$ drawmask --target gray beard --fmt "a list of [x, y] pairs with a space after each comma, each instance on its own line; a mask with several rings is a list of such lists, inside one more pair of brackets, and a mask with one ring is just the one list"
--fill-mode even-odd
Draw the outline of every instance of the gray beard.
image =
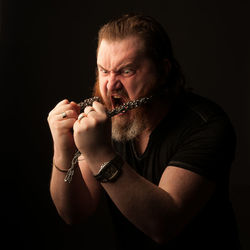
[[123, 142], [135, 139], [138, 136], [145, 130], [146, 126], [146, 121], [145, 116], [139, 111], [140, 112], [135, 112], [132, 119], [128, 119], [125, 114], [125, 117], [113, 117], [112, 120], [112, 137], [115, 141], [122, 142]]

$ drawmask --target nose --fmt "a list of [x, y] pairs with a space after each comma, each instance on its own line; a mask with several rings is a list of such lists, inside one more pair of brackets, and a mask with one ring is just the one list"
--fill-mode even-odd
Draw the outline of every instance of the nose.
[[119, 75], [115, 72], [110, 72], [109, 74], [107, 86], [107, 90], [110, 92], [116, 91], [122, 88], [122, 84], [119, 78]]

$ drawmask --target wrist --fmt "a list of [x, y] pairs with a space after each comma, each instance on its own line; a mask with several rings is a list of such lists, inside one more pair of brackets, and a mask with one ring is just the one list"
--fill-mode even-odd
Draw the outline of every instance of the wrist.
[[66, 168], [70, 168], [71, 162], [74, 156], [75, 152], [74, 150], [66, 151], [59, 150], [55, 148], [54, 147], [53, 163], [58, 166], [65, 169]]
[[102, 183], [113, 182], [114, 182], [118, 179], [121, 174], [123, 165], [124, 165], [124, 161], [120, 155], [116, 155], [111, 161], [103, 163], [100, 168], [97, 174], [95, 175], [94, 176], [96, 180]]
[[89, 167], [93, 174], [94, 175], [98, 174], [100, 167], [103, 163], [111, 161], [116, 155], [115, 151], [111, 148], [106, 148], [104, 149], [94, 153], [89, 153], [85, 155], [84, 156], [87, 163]]
[[53, 160], [52, 167], [58, 170], [59, 172], [66, 173], [68, 172], [68, 169], [63, 169], [57, 166], [54, 162]]
[[54, 155], [55, 156], [58, 158], [71, 158], [74, 154], [77, 149], [75, 146], [62, 146], [54, 143], [53, 149]]
[[54, 165], [60, 168], [60, 169], [64, 169], [65, 170], [69, 169], [71, 165], [72, 157], [59, 156], [54, 154], [53, 161], [53, 165]]
[[[78, 165], [78, 160], [80, 156], [80, 152], [78, 150], [74, 155], [70, 161], [71, 162], [67, 161], [70, 159], [65, 159], [65, 157], [61, 158], [57, 161], [62, 163], [60, 164], [62, 165], [57, 165], [57, 164], [54, 156], [53, 160], [53, 167], [60, 172], [66, 173], [64, 180], [66, 182], [70, 183], [72, 180], [73, 174], [74, 176], [75, 169]], [[65, 166], [66, 164], [66, 169], [64, 166], [63, 168], [63, 164]]]

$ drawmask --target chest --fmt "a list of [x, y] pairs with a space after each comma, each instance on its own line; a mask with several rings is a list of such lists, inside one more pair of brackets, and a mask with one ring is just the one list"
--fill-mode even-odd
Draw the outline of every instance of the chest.
[[142, 176], [151, 182], [157, 185], [159, 183], [161, 176], [175, 152], [175, 145], [165, 138], [161, 136], [162, 137], [155, 140], [145, 140], [145, 144], [142, 144], [140, 149], [142, 150], [141, 153], [138, 153], [138, 148], [134, 142], [130, 142], [125, 145], [119, 150], [123, 157], [134, 170]]

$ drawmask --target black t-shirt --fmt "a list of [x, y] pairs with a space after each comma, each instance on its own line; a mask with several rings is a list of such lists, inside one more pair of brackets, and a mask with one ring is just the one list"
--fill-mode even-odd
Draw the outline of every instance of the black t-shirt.
[[167, 166], [175, 166], [187, 169], [196, 173], [216, 183], [216, 190], [207, 204], [199, 213], [184, 229], [180, 235], [166, 245], [162, 246], [158, 245], [140, 231], [124, 217], [109, 198], [108, 199], [115, 230], [117, 242], [117, 249], [200, 249], [239, 249], [238, 242], [236, 225], [233, 212], [229, 198], [228, 190], [230, 169], [234, 157], [236, 141], [234, 130], [229, 119], [223, 110], [219, 106], [208, 100], [195, 94], [189, 93], [179, 97], [168, 114], [159, 124], [151, 134], [148, 145], [144, 153], [140, 157], [137, 154], [132, 140], [125, 143], [114, 142], [114, 146], [117, 151], [127, 162], [133, 168], [141, 175], [153, 183], [158, 185], [162, 174]]

